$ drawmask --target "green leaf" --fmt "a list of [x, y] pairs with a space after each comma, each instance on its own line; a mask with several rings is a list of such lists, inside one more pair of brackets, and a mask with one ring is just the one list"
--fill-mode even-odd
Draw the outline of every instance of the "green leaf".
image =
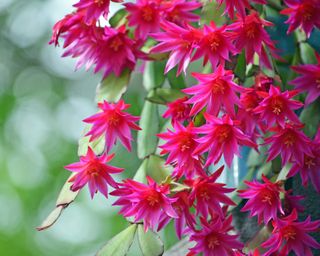
[[165, 160], [162, 158], [156, 155], [150, 155], [148, 162], [147, 169], [147, 175], [152, 177], [157, 183], [160, 183], [166, 180], [167, 176], [171, 175], [172, 171], [172, 167], [169, 165], [165, 165]]
[[316, 134], [318, 128], [320, 123], [320, 114], [319, 116], [320, 110], [320, 102], [318, 101], [316, 101], [311, 104], [308, 107], [304, 108], [300, 116], [300, 119], [305, 125], [303, 130], [307, 136], [312, 137]]
[[175, 67], [167, 73], [167, 77], [171, 88], [176, 89], [182, 89], [186, 87], [186, 84], [183, 75], [181, 74], [178, 76], [176, 76], [177, 72], [177, 67]]
[[302, 62], [305, 64], [312, 64], [317, 63], [317, 61], [315, 55], [315, 51], [308, 43], [304, 42], [303, 42], [299, 44], [300, 46], [300, 51]]
[[85, 128], [82, 135], [79, 140], [78, 143], [78, 156], [83, 156], [87, 154], [88, 147], [90, 146], [97, 156], [103, 153], [105, 148], [105, 138], [106, 137], [102, 136], [95, 140], [91, 142], [89, 142], [90, 138], [90, 136], [85, 136], [86, 133], [91, 129], [92, 125], [91, 124], [87, 124]]
[[114, 27], [112, 28], [118, 27], [124, 24], [126, 20], [127, 12], [125, 8], [119, 10], [109, 19], [109, 23], [111, 27]]
[[125, 256], [127, 253], [132, 243], [136, 233], [137, 225], [133, 224], [115, 236], [104, 246], [103, 247], [96, 255], [97, 256]]
[[240, 78], [240, 79], [242, 83], [245, 79], [246, 75], [246, 66], [245, 51], [242, 51], [242, 52], [238, 57], [236, 66], [234, 72], [236, 75], [236, 76]]
[[156, 88], [156, 89], [152, 91], [146, 99], [151, 102], [158, 104], [166, 104], [175, 100], [181, 98], [185, 96], [186, 95], [179, 90], [170, 88]]
[[164, 252], [164, 247], [163, 243], [158, 235], [149, 229], [147, 232], [144, 232], [143, 225], [138, 225], [138, 232], [137, 230], [139, 245], [143, 256], [159, 256], [163, 254]]
[[291, 168], [291, 164], [286, 164], [281, 170], [276, 180], [277, 181], [286, 180], [287, 175], [289, 171]]
[[123, 73], [118, 77], [112, 73], [109, 75], [98, 84], [96, 92], [96, 102], [100, 102], [105, 100], [109, 102], [116, 102], [120, 99], [122, 95], [126, 90], [129, 83], [130, 77], [131, 72], [127, 69], [123, 71]]
[[147, 61], [146, 64], [145, 69], [143, 75], [143, 84], [147, 91], [150, 91], [155, 88], [160, 87], [162, 86], [165, 81], [164, 71], [165, 63], [164, 61]]
[[142, 130], [138, 132], [137, 143], [138, 158], [142, 159], [155, 152], [157, 145], [158, 139], [156, 135], [158, 133], [159, 129], [159, 118], [158, 107], [156, 104], [146, 101], [143, 108], [139, 125], [142, 129]]
[[63, 210], [64, 209], [68, 207], [75, 199], [77, 196], [79, 192], [79, 190], [75, 192], [70, 189], [72, 184], [68, 180], [76, 174], [74, 173], [70, 175], [70, 176], [67, 180], [62, 188], [56, 201], [56, 206], [51, 212], [48, 216], [41, 224], [36, 230], [40, 231], [44, 230], [50, 227], [57, 221], [61, 214]]
[[147, 183], [147, 179], [146, 178], [147, 174], [148, 160], [150, 159], [146, 158], [142, 161], [142, 163], [139, 168], [135, 174], [135, 175], [133, 179], [133, 180], [143, 183]]

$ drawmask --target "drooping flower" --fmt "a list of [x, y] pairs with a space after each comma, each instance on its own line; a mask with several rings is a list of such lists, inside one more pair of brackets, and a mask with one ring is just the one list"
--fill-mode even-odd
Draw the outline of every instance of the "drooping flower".
[[260, 103], [259, 106], [254, 109], [254, 113], [260, 114], [260, 118], [265, 122], [268, 128], [272, 127], [275, 124], [279, 125], [284, 128], [287, 119], [293, 122], [293, 123], [300, 124], [299, 117], [292, 111], [302, 107], [303, 105], [301, 102], [290, 99], [299, 93], [295, 90], [281, 92], [279, 88], [272, 85], [268, 93], [261, 91], [257, 91], [258, 95], [264, 98]]
[[237, 53], [235, 48], [230, 39], [230, 32], [227, 31], [227, 24], [220, 27], [216, 27], [215, 23], [212, 21], [209, 26], [204, 24], [203, 35], [200, 41], [197, 50], [193, 56], [192, 60], [196, 60], [204, 56], [203, 64], [206, 64], [209, 60], [214, 70], [217, 67], [219, 63], [223, 66], [225, 62], [230, 60], [229, 55]]
[[131, 144], [132, 138], [130, 128], [136, 130], [140, 130], [140, 127], [134, 123], [139, 120], [139, 117], [133, 116], [123, 111], [131, 106], [129, 104], [125, 104], [123, 100], [118, 101], [120, 102], [114, 103], [109, 103], [105, 101], [101, 103], [98, 103], [98, 107], [103, 112], [98, 112], [98, 113], [83, 120], [84, 122], [89, 123], [93, 125], [90, 131], [85, 135], [87, 136], [91, 135], [90, 142], [104, 135], [106, 143], [106, 149], [108, 153], [111, 148], [116, 142], [119, 137], [122, 144], [126, 147], [128, 151], [131, 151]]
[[244, 246], [237, 239], [238, 235], [232, 235], [228, 233], [232, 228], [231, 224], [232, 220], [231, 214], [229, 217], [223, 220], [219, 218], [217, 218], [208, 222], [205, 218], [201, 218], [201, 223], [202, 229], [191, 232], [190, 241], [195, 241], [196, 245], [192, 248], [190, 250], [194, 255], [203, 254], [203, 256], [211, 256], [215, 255], [234, 256], [235, 254], [235, 250], [240, 250]]
[[212, 163], [217, 163], [220, 159], [223, 153], [226, 164], [230, 167], [231, 166], [234, 154], [240, 156], [239, 145], [245, 145], [251, 147], [256, 148], [257, 146], [253, 141], [238, 128], [236, 126], [240, 124], [239, 122], [231, 119], [229, 115], [225, 115], [220, 119], [205, 113], [204, 115], [208, 123], [196, 129], [197, 132], [201, 134], [205, 134], [204, 136], [198, 139], [199, 145], [194, 152], [194, 154], [201, 154], [208, 151], [208, 158], [206, 163], [206, 167]]
[[64, 168], [76, 174], [70, 178], [68, 182], [73, 182], [71, 189], [73, 191], [79, 190], [88, 184], [91, 197], [93, 199], [95, 192], [100, 191], [108, 199], [108, 185], [117, 188], [118, 186], [117, 182], [112, 178], [110, 174], [120, 173], [124, 169], [104, 164], [110, 161], [114, 156], [114, 154], [110, 155], [104, 154], [100, 156], [96, 156], [92, 149], [89, 147], [86, 155], [80, 157], [80, 161], [66, 166]]
[[185, 72], [191, 60], [191, 56], [194, 50], [197, 46], [202, 36], [202, 31], [199, 30], [189, 25], [184, 28], [177, 25], [169, 22], [164, 22], [161, 26], [164, 32], [155, 33], [151, 35], [155, 40], [160, 41], [160, 43], [151, 49], [151, 53], [160, 53], [171, 52], [165, 68], [165, 74], [177, 65], [178, 67], [177, 76], [183, 71]]
[[276, 220], [278, 213], [284, 214], [281, 204], [280, 196], [280, 192], [284, 193], [285, 192], [282, 187], [282, 182], [276, 182], [274, 183], [269, 180], [262, 174], [262, 179], [264, 183], [261, 183], [255, 180], [251, 182], [249, 181], [244, 181], [248, 188], [244, 190], [239, 190], [239, 196], [246, 199], [249, 199], [241, 210], [242, 211], [250, 211], [250, 217], [258, 215], [258, 222], [261, 223], [262, 221], [267, 225], [271, 219]]
[[119, 188], [110, 193], [111, 195], [121, 197], [112, 205], [118, 205], [122, 207], [120, 213], [127, 217], [134, 217], [134, 221], [136, 222], [140, 220], [144, 220], [144, 228], [146, 232], [149, 228], [154, 230], [159, 223], [160, 219], [162, 215], [166, 215], [172, 218], [178, 218], [178, 216], [174, 209], [173, 210], [172, 204], [178, 200], [167, 196], [170, 192], [169, 185], [158, 185], [154, 180], [147, 176], [148, 183], [147, 185], [133, 180], [128, 179], [121, 183]]
[[188, 99], [187, 97], [183, 97], [167, 104], [167, 108], [168, 108], [163, 115], [164, 118], [170, 118], [172, 119], [172, 123], [177, 122], [182, 122], [189, 119], [190, 117], [191, 105], [186, 102]]
[[284, 1], [288, 8], [281, 11], [281, 15], [282, 14], [290, 16], [286, 22], [289, 26], [288, 33], [292, 32], [299, 27], [306, 33], [307, 37], [310, 37], [313, 28], [320, 28], [320, 16], [318, 15], [320, 11], [320, 2], [317, 0], [286, 0]]
[[301, 222], [296, 221], [298, 217], [296, 209], [295, 211], [294, 209], [290, 215], [282, 219], [278, 219], [272, 223], [274, 227], [271, 237], [261, 245], [266, 248], [270, 247], [264, 255], [265, 256], [273, 255], [274, 252], [277, 255], [289, 255], [292, 250], [297, 256], [312, 256], [313, 254], [310, 248], [320, 249], [320, 245], [315, 239], [311, 237], [308, 233], [317, 231], [320, 226], [320, 220], [312, 221], [311, 220], [310, 216], [305, 220]]
[[287, 123], [284, 128], [277, 127], [271, 130], [276, 133], [271, 136], [265, 139], [265, 144], [271, 144], [271, 145], [268, 151], [268, 156], [267, 161], [270, 161], [280, 154], [282, 158], [282, 165], [284, 166], [288, 161], [295, 162], [295, 161], [304, 166], [304, 155], [312, 156], [312, 152], [310, 146], [311, 140], [301, 131], [301, 126], [294, 125]]
[[161, 7], [164, 13], [164, 17], [167, 21], [172, 22], [179, 25], [184, 25], [185, 23], [198, 21], [200, 18], [200, 16], [191, 12], [201, 7], [202, 5], [199, 1], [191, 0], [192, 1], [180, 0], [164, 0], [166, 1], [161, 1]]
[[292, 177], [298, 173], [299, 173], [302, 180], [302, 183], [305, 187], [308, 183], [308, 179], [309, 179], [318, 193], [320, 193], [320, 143], [315, 140], [310, 144], [311, 154], [312, 155], [309, 155], [305, 153], [303, 157], [303, 161], [302, 164], [297, 161], [293, 161], [292, 167], [291, 168], [288, 173], [287, 177]]
[[[174, 219], [175, 230], [178, 238], [181, 240], [183, 234], [185, 233], [186, 227], [193, 228], [195, 227], [196, 221], [194, 217], [190, 212], [190, 210], [189, 210], [192, 206], [190, 203], [189, 196], [189, 192], [188, 192], [186, 190], [178, 192], [172, 197], [178, 201], [172, 203], [172, 205], [174, 209], [178, 216], [179, 217]], [[170, 217], [166, 215], [162, 215], [161, 218], [158, 228], [158, 232], [160, 230], [168, 224], [171, 219]]]
[[[96, 21], [100, 18], [102, 14], [106, 20], [109, 12], [110, 0], [83, 0], [79, 0], [80, 1], [73, 6], [77, 8], [79, 9], [77, 10], [84, 11], [85, 15], [85, 19], [86, 23], [90, 24]], [[113, 2], [122, 2], [122, 0], [111, 0]]]
[[196, 140], [198, 137], [196, 133], [192, 122], [186, 127], [176, 121], [174, 124], [173, 122], [174, 131], [169, 130], [165, 133], [159, 134], [157, 136], [167, 141], [167, 142], [159, 147], [162, 148], [161, 154], [169, 154], [166, 162], [167, 164], [172, 163], [175, 167], [174, 171], [172, 175], [180, 179], [184, 174], [186, 178], [193, 178], [196, 174], [201, 176], [205, 175], [200, 160], [200, 156], [193, 153], [198, 144]]
[[225, 70], [221, 64], [213, 74], [209, 74], [193, 73], [192, 75], [199, 81], [198, 85], [192, 86], [188, 88], [181, 90], [185, 93], [193, 95], [186, 103], [193, 104], [190, 115], [194, 115], [198, 113], [206, 106], [206, 113], [216, 116], [219, 112], [222, 105], [225, 109], [230, 115], [235, 115], [234, 106], [240, 104], [238, 96], [237, 97], [236, 92], [242, 92], [245, 90], [232, 81], [234, 77], [232, 70]]
[[308, 105], [317, 99], [320, 95], [320, 54], [316, 54], [317, 60], [318, 60], [318, 64], [314, 65], [315, 64], [308, 64], [297, 66], [293, 66], [292, 69], [301, 75], [289, 83], [293, 85], [294, 85], [297, 89], [307, 93], [307, 96], [305, 102], [306, 107]]
[[240, 53], [245, 48], [246, 60], [247, 63], [253, 63], [255, 52], [259, 57], [260, 63], [265, 66], [271, 69], [271, 64], [266, 51], [266, 46], [276, 58], [275, 49], [276, 49], [274, 44], [264, 27], [273, 26], [272, 23], [261, 18], [257, 12], [253, 11], [248, 16], [242, 17], [239, 16], [237, 21], [227, 27], [232, 31], [231, 37], [234, 41], [235, 46]]
[[234, 17], [234, 10], [236, 10], [243, 18], [246, 14], [246, 9], [250, 9], [250, 6], [249, 1], [250, 1], [262, 4], [266, 4], [266, 0], [217, 0], [217, 1], [219, 4], [220, 5], [225, 2], [226, 6], [225, 11], [224, 13], [228, 13], [228, 14], [232, 20]]
[[191, 180], [185, 180], [185, 184], [191, 188], [190, 197], [190, 202], [195, 203], [196, 215], [201, 214], [205, 218], [207, 218], [211, 210], [221, 217], [225, 216], [224, 215], [223, 211], [220, 205], [222, 203], [228, 205], [235, 205], [233, 201], [227, 196], [225, 194], [235, 190], [232, 188], [224, 188], [225, 184], [220, 183], [216, 183], [217, 178], [220, 176], [224, 168], [224, 165], [208, 177], [201, 177]]
[[125, 6], [129, 14], [128, 18], [128, 22], [129, 26], [136, 26], [134, 31], [136, 38], [145, 39], [147, 38], [150, 32], [158, 32], [160, 29], [160, 10], [158, 5], [154, 2], [147, 0], [139, 0], [134, 3], [126, 3]]

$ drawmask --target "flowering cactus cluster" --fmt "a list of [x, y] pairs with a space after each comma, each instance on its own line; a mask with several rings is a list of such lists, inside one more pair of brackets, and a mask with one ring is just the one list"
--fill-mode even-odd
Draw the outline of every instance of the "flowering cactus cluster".
[[[298, 34], [297, 47], [310, 37], [313, 30], [320, 27], [320, 2], [316, 0], [284, 0], [284, 4], [275, 0], [219, 0], [215, 1], [177, 0], [140, 0], [128, 3], [113, 2], [124, 7], [113, 16], [109, 17], [110, 0], [81, 0], [74, 5], [75, 11], [56, 23], [50, 43], [56, 45], [63, 39], [64, 56], [70, 56], [77, 59], [76, 69], [84, 65], [86, 69], [93, 68], [94, 72], [101, 72], [107, 88], [112, 91], [112, 83], [108, 84], [110, 76], [116, 81], [136, 70], [148, 71], [148, 65], [165, 61], [164, 69], [156, 70], [160, 76], [177, 79], [177, 84], [170, 89], [161, 88], [162, 84], [155, 84], [146, 88], [149, 92], [146, 104], [155, 104], [157, 97], [163, 100], [167, 107], [162, 117], [168, 119], [167, 128], [150, 135], [159, 138], [160, 143], [155, 148], [139, 154], [144, 162], [153, 157], [163, 160], [162, 167], [170, 170], [164, 178], [159, 178], [157, 169], [147, 170], [144, 180], [134, 178], [116, 182], [114, 177], [125, 170], [107, 164], [114, 156], [110, 153], [118, 142], [131, 152], [134, 129], [140, 134], [152, 129], [140, 122], [147, 117], [136, 117], [126, 111], [131, 106], [122, 99], [101, 98], [98, 104], [99, 112], [83, 120], [90, 126], [85, 135], [89, 140], [87, 148], [78, 162], [64, 167], [74, 173], [68, 181], [70, 191], [77, 192], [88, 185], [92, 199], [97, 192], [102, 193], [107, 199], [109, 195], [116, 197], [115, 206], [120, 206], [120, 213], [134, 224], [143, 225], [145, 232], [158, 232], [173, 220], [178, 239], [185, 237], [190, 240], [189, 255], [289, 255], [290, 251], [300, 256], [312, 255], [311, 249], [320, 249], [320, 244], [308, 233], [319, 232], [320, 220], [298, 220], [298, 212], [305, 211], [299, 203], [303, 198], [285, 187], [286, 180], [299, 174], [305, 187], [311, 182], [319, 194], [320, 190], [320, 130], [306, 134], [304, 128], [306, 120], [301, 120], [301, 111], [319, 102], [320, 90], [320, 55], [314, 51], [318, 63], [295, 63], [285, 71], [295, 73], [295, 78], [284, 82], [276, 64], [286, 62], [267, 30], [274, 25], [265, 17], [268, 8], [287, 16], [288, 32]], [[240, 158], [244, 147], [251, 150], [252, 155], [261, 156], [260, 169], [263, 164], [272, 162], [278, 169], [258, 175], [253, 181], [245, 180], [241, 189], [231, 188], [219, 181], [221, 174], [233, 166], [236, 156]], [[250, 243], [242, 243], [233, 224], [231, 210], [239, 203], [232, 194], [245, 201], [241, 211], [249, 213], [249, 217], [257, 216], [259, 224], [268, 230], [268, 238], [254, 248]], [[223, 13], [223, 22], [203, 19], [205, 9], [207, 13]], [[182, 77], [192, 76], [197, 83], [186, 88]], [[199, 64], [198, 72], [189, 73], [193, 61]], [[99, 152], [93, 147], [100, 141], [103, 145], [103, 150]], [[156, 95], [160, 90], [168, 92], [167, 97]], [[141, 139], [145, 143], [154, 138]], [[140, 147], [150, 148], [149, 143]], [[137, 67], [139, 60], [143, 67]], [[302, 34], [305, 40], [300, 40]]]

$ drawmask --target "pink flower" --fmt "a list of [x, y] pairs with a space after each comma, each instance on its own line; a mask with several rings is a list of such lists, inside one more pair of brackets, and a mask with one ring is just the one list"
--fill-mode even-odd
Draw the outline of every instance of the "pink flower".
[[276, 128], [271, 130], [277, 133], [265, 139], [265, 144], [271, 144], [271, 145], [268, 151], [268, 156], [267, 161], [270, 161], [280, 154], [282, 158], [282, 163], [283, 167], [288, 161], [295, 161], [303, 165], [304, 163], [304, 155], [306, 154], [312, 157], [312, 152], [310, 148], [310, 140], [304, 133], [300, 131], [301, 127], [302, 126], [298, 126], [290, 124], [286, 124], [284, 128]]
[[164, 118], [170, 118], [172, 119], [172, 123], [177, 122], [182, 122], [188, 120], [190, 117], [190, 112], [191, 108], [189, 104], [186, 103], [186, 102], [188, 98], [186, 97], [184, 97], [167, 104], [167, 108], [168, 108], [163, 115]]
[[288, 33], [292, 32], [299, 27], [301, 27], [309, 38], [314, 27], [320, 28], [320, 16], [318, 15], [320, 11], [320, 2], [317, 0], [284, 0], [285, 3], [289, 8], [282, 10], [281, 13], [282, 14], [290, 16], [286, 22], [289, 26]]
[[261, 245], [266, 248], [269, 247], [271, 248], [263, 255], [268, 256], [274, 253], [277, 255], [283, 256], [288, 255], [292, 251], [298, 256], [312, 256], [313, 254], [310, 248], [320, 249], [320, 244], [313, 238], [307, 233], [312, 232], [316, 232], [320, 225], [320, 220], [311, 221], [310, 215], [305, 221], [299, 222], [296, 221], [298, 217], [296, 210], [293, 210], [290, 215], [282, 219], [278, 219], [273, 222], [274, 230], [273, 228], [272, 236], [265, 242]]
[[249, 199], [245, 205], [240, 211], [250, 211], [250, 218], [257, 215], [259, 224], [263, 221], [266, 225], [272, 218], [273, 220], [277, 219], [278, 210], [282, 214], [284, 214], [281, 204], [280, 196], [280, 192], [284, 193], [284, 190], [282, 188], [282, 182], [278, 182], [274, 183], [269, 180], [262, 174], [262, 179], [264, 183], [261, 183], [257, 181], [244, 181], [249, 188], [243, 190], [239, 190], [239, 196], [243, 198]]
[[237, 53], [236, 48], [232, 45], [230, 37], [230, 32], [227, 32], [227, 24], [221, 27], [217, 27], [212, 20], [209, 27], [208, 25], [204, 25], [204, 32], [203, 36], [200, 41], [197, 50], [192, 59], [192, 60], [196, 60], [204, 56], [204, 64], [210, 61], [214, 70], [217, 67], [219, 63], [223, 66], [225, 61], [229, 61], [229, 53], [233, 54]]
[[170, 52], [169, 58], [165, 68], [165, 74], [177, 65], [178, 65], [177, 76], [183, 71], [185, 72], [191, 60], [191, 56], [194, 50], [197, 46], [202, 36], [202, 31], [192, 27], [193, 26], [188, 25], [184, 28], [169, 22], [165, 22], [167, 23], [162, 23], [162, 28], [164, 32], [157, 33], [150, 35], [156, 40], [161, 42], [151, 49], [151, 53], [159, 53]]
[[[79, 9], [77, 10], [84, 11], [85, 13], [85, 22], [89, 24], [93, 23], [99, 19], [102, 14], [106, 20], [109, 12], [109, 10], [110, 0], [81, 0], [73, 6]], [[114, 2], [122, 2], [122, 0], [111, 0]]]
[[194, 154], [201, 154], [208, 151], [208, 158], [206, 163], [206, 167], [212, 163], [216, 164], [220, 159], [223, 153], [225, 161], [228, 166], [231, 166], [234, 154], [240, 156], [239, 149], [239, 144], [248, 146], [256, 148], [257, 146], [253, 141], [238, 128], [235, 126], [240, 123], [232, 120], [229, 115], [225, 115], [220, 119], [205, 113], [204, 115], [207, 121], [207, 124], [195, 129], [198, 132], [206, 135], [196, 140], [199, 142], [199, 146], [195, 150]]
[[117, 205], [122, 206], [120, 213], [127, 217], [134, 217], [134, 221], [136, 222], [140, 220], [144, 220], [144, 228], [146, 232], [150, 227], [153, 231], [164, 214], [172, 218], [178, 218], [178, 216], [174, 209], [173, 210], [172, 204], [178, 200], [167, 196], [170, 192], [169, 185], [157, 185], [157, 183], [149, 177], [147, 177], [148, 181], [148, 185], [141, 183], [128, 179], [124, 181], [124, 183], [120, 184], [120, 187], [109, 194], [121, 197], [112, 205]]
[[188, 22], [195, 22], [199, 20], [200, 19], [199, 15], [197, 15], [191, 12], [201, 7], [203, 5], [199, 2], [194, 0], [189, 1], [183, 0], [170, 0], [172, 1], [164, 0], [166, 1], [161, 1], [161, 7], [163, 10], [164, 14], [164, 18], [168, 21], [172, 22], [178, 25], [183, 25]]
[[290, 82], [290, 84], [294, 85], [297, 89], [307, 93], [307, 96], [305, 102], [306, 107], [308, 105], [317, 99], [320, 95], [320, 54], [316, 54], [317, 60], [318, 60], [318, 64], [314, 65], [313, 64], [309, 64], [297, 66], [293, 66], [292, 69], [301, 75], [297, 78]]
[[[187, 225], [190, 229], [194, 227], [196, 223], [194, 216], [191, 214], [189, 210], [192, 206], [190, 203], [189, 198], [189, 192], [185, 191], [181, 191], [176, 193], [173, 197], [173, 198], [178, 200], [172, 204], [173, 207], [178, 216], [179, 217], [174, 219], [175, 230], [178, 238], [181, 240], [182, 236], [185, 232]], [[170, 217], [166, 215], [162, 215], [161, 218], [158, 228], [158, 231], [168, 224], [171, 219]]]
[[228, 233], [232, 228], [231, 224], [232, 220], [232, 216], [230, 216], [224, 220], [217, 218], [208, 222], [205, 218], [201, 218], [201, 224], [202, 228], [201, 230], [192, 232], [190, 237], [190, 241], [195, 241], [196, 245], [192, 248], [190, 250], [194, 255], [203, 254], [203, 256], [211, 256], [216, 255], [227, 256], [231, 256], [235, 255], [235, 249], [242, 249], [243, 245], [237, 240], [237, 235], [231, 235]]
[[302, 183], [305, 187], [308, 183], [308, 177], [311, 182], [318, 193], [320, 193], [320, 177], [319, 173], [320, 167], [320, 143], [315, 141], [313, 141], [310, 145], [311, 152], [311, 156], [305, 153], [303, 157], [303, 161], [302, 164], [297, 161], [293, 161], [293, 164], [287, 176], [287, 177], [291, 177], [297, 174], [298, 173], [300, 174], [302, 181]]
[[224, 106], [228, 114], [234, 115], [234, 105], [239, 106], [240, 102], [236, 92], [242, 92], [245, 90], [232, 81], [234, 77], [232, 70], [225, 70], [221, 64], [213, 74], [207, 74], [195, 73], [191, 74], [199, 81], [199, 84], [182, 90], [184, 92], [188, 94], [195, 95], [185, 103], [194, 104], [189, 115], [195, 115], [201, 111], [206, 106], [206, 112], [215, 116], [219, 113], [221, 107]]
[[73, 177], [68, 180], [73, 183], [70, 190], [75, 191], [82, 189], [88, 182], [91, 198], [93, 198], [95, 193], [99, 191], [108, 199], [108, 185], [117, 188], [118, 184], [114, 181], [110, 174], [119, 173], [124, 169], [104, 164], [110, 161], [114, 156], [114, 154], [108, 156], [105, 152], [102, 156], [96, 156], [91, 148], [89, 146], [86, 156], [81, 156], [80, 161], [66, 166], [64, 168], [72, 172], [76, 173]]
[[227, 12], [231, 19], [235, 18], [234, 17], [234, 10], [238, 10], [237, 11], [243, 18], [246, 14], [246, 8], [250, 10], [250, 6], [249, 1], [251, 1], [262, 4], [266, 4], [266, 0], [217, 0], [217, 1], [221, 6], [224, 1], [226, 5], [226, 8], [224, 14]]
[[119, 137], [122, 144], [126, 147], [128, 151], [131, 151], [131, 144], [132, 138], [130, 128], [137, 130], [142, 129], [134, 123], [140, 119], [123, 111], [131, 106], [129, 104], [125, 104], [123, 100], [121, 100], [117, 103], [109, 103], [105, 101], [102, 103], [98, 103], [99, 109], [103, 111], [98, 113], [83, 120], [84, 122], [88, 123], [93, 124], [92, 129], [85, 135], [87, 136], [91, 135], [90, 140], [91, 141], [95, 140], [101, 136], [105, 135], [106, 147], [108, 153], [111, 148], [116, 142]]
[[175, 132], [168, 129], [167, 133], [158, 134], [158, 138], [159, 137], [167, 141], [167, 142], [159, 147], [163, 149], [160, 154], [169, 154], [166, 162], [167, 164], [172, 163], [175, 167], [173, 174], [174, 177], [181, 178], [184, 174], [186, 178], [193, 178], [196, 174], [201, 176], [205, 175], [198, 155], [194, 155], [193, 153], [198, 144], [196, 140], [198, 137], [196, 133], [192, 122], [186, 127], [176, 121], [173, 125]]
[[215, 182], [222, 172], [225, 166], [221, 166], [218, 170], [208, 177], [200, 177], [193, 180], [185, 180], [185, 184], [191, 187], [190, 200], [193, 204], [196, 201], [195, 207], [196, 211], [196, 215], [201, 214], [206, 219], [211, 210], [221, 217], [225, 216], [219, 203], [222, 203], [228, 205], [235, 205], [233, 201], [228, 197], [224, 194], [235, 190], [231, 188], [224, 188], [225, 184]]
[[260, 103], [259, 106], [254, 109], [254, 113], [260, 114], [260, 118], [265, 122], [268, 128], [272, 127], [272, 125], [277, 124], [284, 128], [286, 122], [286, 118], [296, 124], [300, 124], [299, 117], [292, 111], [302, 107], [303, 105], [301, 102], [290, 99], [299, 93], [296, 90], [281, 92], [279, 88], [271, 85], [269, 93], [258, 91], [258, 95], [264, 98]]
[[147, 38], [150, 32], [158, 32], [160, 29], [160, 17], [159, 6], [154, 2], [147, 0], [139, 0], [134, 3], [126, 3], [125, 6], [129, 14], [128, 18], [128, 22], [129, 26], [136, 26], [134, 33], [136, 38], [145, 39]]
[[234, 41], [236, 49], [240, 52], [245, 48], [246, 60], [247, 63], [253, 63], [254, 55], [256, 52], [259, 57], [260, 62], [265, 66], [271, 69], [271, 64], [265, 49], [266, 45], [270, 49], [274, 56], [277, 56], [274, 54], [275, 46], [270, 37], [264, 28], [264, 27], [269, 26], [273, 26], [273, 24], [267, 21], [260, 18], [257, 12], [252, 11], [250, 15], [242, 17], [238, 17], [238, 20], [227, 27], [232, 31], [231, 37]]

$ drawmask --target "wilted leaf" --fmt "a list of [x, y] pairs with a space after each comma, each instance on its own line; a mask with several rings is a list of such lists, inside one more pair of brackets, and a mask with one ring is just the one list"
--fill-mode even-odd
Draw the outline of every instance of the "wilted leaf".
[[110, 240], [107, 243], [96, 255], [97, 256], [125, 256], [127, 253], [133, 241], [136, 232], [137, 226], [136, 224], [133, 224], [115, 236]]
[[142, 159], [151, 154], [155, 152], [157, 145], [158, 139], [156, 135], [159, 131], [159, 118], [158, 107], [156, 104], [146, 101], [143, 108], [139, 125], [142, 129], [142, 130], [138, 132], [137, 143], [138, 158]]
[[55, 208], [47, 217], [41, 224], [38, 228], [37, 226], [37, 230], [40, 231], [44, 230], [50, 227], [56, 222], [64, 208], [65, 207], [61, 205], [61, 206]]
[[163, 254], [164, 252], [164, 247], [163, 243], [160, 238], [157, 234], [150, 230], [146, 232], [144, 232], [143, 225], [138, 225], [138, 237], [139, 245], [143, 256], [159, 256]]
[[149, 91], [155, 88], [160, 87], [162, 86], [165, 81], [164, 71], [165, 63], [164, 61], [147, 61], [146, 64], [143, 75], [143, 84], [147, 91]]
[[124, 8], [119, 10], [109, 19], [109, 23], [111, 27], [118, 27], [124, 24], [126, 19], [127, 12]]
[[98, 84], [96, 91], [96, 102], [100, 102], [105, 100], [109, 102], [116, 102], [120, 99], [122, 95], [126, 90], [129, 83], [130, 77], [131, 72], [128, 69], [124, 70], [122, 74], [118, 77], [112, 73], [109, 75]]

